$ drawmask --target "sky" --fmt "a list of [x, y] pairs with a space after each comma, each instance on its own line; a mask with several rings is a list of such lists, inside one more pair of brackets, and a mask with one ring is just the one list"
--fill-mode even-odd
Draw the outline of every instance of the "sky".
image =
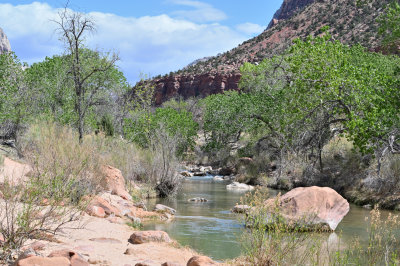
[[[199, 0], [88, 0], [82, 1], [70, 0], [68, 6], [72, 10], [84, 13], [94, 21], [96, 26], [96, 31], [86, 37], [85, 42], [89, 48], [105, 52], [113, 51], [119, 54], [120, 60], [117, 64], [130, 83], [138, 82], [140, 75], [154, 76], [171, 72], [182, 68], [197, 59], [207, 56], [213, 56], [231, 49], [245, 41], [259, 34], [266, 28], [274, 13], [282, 5], [283, 0]], [[9, 38], [12, 49], [21, 61], [30, 64], [41, 61], [46, 57], [64, 53], [65, 47], [60, 40], [53, 20], [57, 20], [59, 10], [65, 6], [66, 1], [57, 0], [45, 1], [11, 0], [0, 0], [0, 26]]]

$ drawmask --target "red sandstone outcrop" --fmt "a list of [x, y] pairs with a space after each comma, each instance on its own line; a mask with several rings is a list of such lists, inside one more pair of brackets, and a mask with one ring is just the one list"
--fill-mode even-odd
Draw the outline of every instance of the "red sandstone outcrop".
[[[349, 204], [346, 199], [345, 199], [334, 190], [330, 188], [313, 186], [314, 187], [300, 187], [292, 190], [280, 197], [278, 201], [278, 206], [280, 210], [280, 214], [285, 218], [287, 222], [302, 223], [307, 223], [307, 225], [316, 226], [320, 228], [328, 225], [330, 230], [335, 230], [337, 226], [350, 209]], [[266, 201], [266, 205], [275, 208], [276, 198], [273, 198]]]
[[224, 91], [231, 90], [239, 90], [238, 84], [241, 76], [239, 72], [229, 74], [215, 73], [210, 73], [199, 75], [185, 75], [167, 76], [169, 77], [154, 80], [156, 89], [155, 96], [155, 101], [158, 106], [165, 101], [172, 98], [180, 96], [184, 98], [187, 98], [199, 96], [204, 97], [213, 94], [223, 93]]

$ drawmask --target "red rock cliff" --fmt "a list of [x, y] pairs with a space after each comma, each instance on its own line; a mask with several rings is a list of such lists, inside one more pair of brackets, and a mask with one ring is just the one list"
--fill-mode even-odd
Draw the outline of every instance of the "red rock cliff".
[[227, 90], [238, 90], [238, 83], [241, 76], [239, 72], [235, 72], [230, 74], [213, 73], [209, 73], [198, 75], [179, 75], [169, 76], [165, 78], [154, 80], [156, 88], [155, 99], [156, 105], [160, 105], [165, 101], [172, 98], [181, 96], [184, 98], [199, 96], [204, 97], [213, 94], [221, 93]]

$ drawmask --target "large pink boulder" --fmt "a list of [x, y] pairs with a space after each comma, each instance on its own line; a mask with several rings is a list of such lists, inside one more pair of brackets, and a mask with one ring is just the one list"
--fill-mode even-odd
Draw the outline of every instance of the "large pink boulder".
[[283, 216], [287, 222], [291, 222], [295, 224], [305, 223], [306, 226], [311, 226], [311, 228], [320, 228], [330, 230], [335, 230], [338, 225], [343, 218], [349, 211], [350, 207], [346, 199], [345, 199], [334, 190], [328, 187], [319, 187], [315, 186], [311, 187], [302, 187], [296, 188], [279, 197], [278, 202], [276, 197], [266, 201], [266, 206], [274, 209], [277, 203], [279, 208], [279, 214]]
[[111, 191], [111, 193], [117, 195], [126, 200], [132, 200], [131, 196], [126, 190], [125, 184], [125, 180], [120, 170], [111, 166], [107, 165], [102, 167], [102, 171], [104, 175], [104, 177], [102, 181], [102, 185], [104, 189]]
[[160, 231], [137, 231], [132, 234], [129, 239], [131, 243], [135, 244], [139, 244], [151, 242], [168, 242], [166, 243], [172, 242], [169, 236], [166, 232]]

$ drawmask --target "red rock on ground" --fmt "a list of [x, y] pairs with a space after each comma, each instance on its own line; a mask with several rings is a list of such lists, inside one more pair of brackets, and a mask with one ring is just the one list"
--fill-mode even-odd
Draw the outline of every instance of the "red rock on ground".
[[194, 256], [187, 262], [187, 266], [202, 266], [217, 265], [217, 263], [215, 262], [210, 258], [206, 256]]
[[137, 231], [132, 234], [129, 239], [131, 243], [135, 244], [139, 244], [151, 242], [168, 242], [166, 243], [172, 242], [167, 233], [162, 231]]
[[71, 266], [87, 266], [90, 264], [82, 258], [79, 254], [74, 251], [66, 249], [62, 249], [64, 250], [60, 250], [52, 252], [48, 257], [50, 258], [54, 258], [61, 257], [65, 258], [69, 260]]
[[33, 256], [20, 260], [16, 262], [16, 266], [56, 266], [54, 265], [61, 266], [71, 266], [70, 262], [67, 258], [63, 257], [50, 257], [52, 258], [46, 257]]
[[95, 206], [92, 205], [87, 208], [87, 212], [89, 215], [101, 218], [104, 218], [106, 215], [105, 211], [102, 207], [96, 206]]
[[94, 206], [101, 207], [105, 212], [108, 215], [114, 214], [116, 216], [121, 216], [121, 213], [119, 209], [111, 205], [110, 202], [99, 196], [96, 196], [91, 199], [87, 208], [88, 215], [89, 213], [90, 215], [93, 211], [93, 208]]

